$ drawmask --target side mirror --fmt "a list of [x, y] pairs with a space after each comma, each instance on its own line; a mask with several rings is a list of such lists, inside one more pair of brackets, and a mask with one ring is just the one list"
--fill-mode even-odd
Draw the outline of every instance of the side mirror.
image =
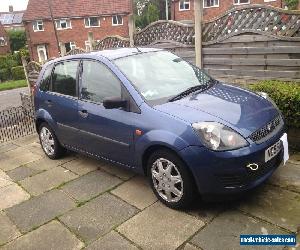
[[127, 101], [122, 99], [123, 98], [117, 97], [112, 97], [104, 99], [103, 104], [103, 106], [107, 109], [111, 109], [126, 108], [127, 106]]

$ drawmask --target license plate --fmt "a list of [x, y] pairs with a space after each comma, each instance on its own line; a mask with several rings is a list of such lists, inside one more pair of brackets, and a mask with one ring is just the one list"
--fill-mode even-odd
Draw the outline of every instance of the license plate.
[[282, 143], [280, 139], [279, 141], [270, 147], [265, 151], [265, 162], [267, 162], [274, 158], [280, 151], [282, 147]]

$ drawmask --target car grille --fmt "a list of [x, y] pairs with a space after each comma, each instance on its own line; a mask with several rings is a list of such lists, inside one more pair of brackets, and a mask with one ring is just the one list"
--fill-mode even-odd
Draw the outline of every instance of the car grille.
[[263, 127], [251, 134], [249, 138], [253, 141], [258, 144], [262, 143], [270, 138], [278, 132], [283, 126], [283, 120], [281, 116], [279, 115], [273, 120], [267, 124]]
[[270, 172], [278, 167], [282, 161], [283, 157], [283, 150], [281, 150], [281, 151], [278, 155], [268, 162], [263, 164], [259, 164], [260, 166], [259, 170], [257, 171], [253, 171], [246, 169], [244, 173], [239, 174], [235, 175], [228, 175], [230, 174], [224, 175], [219, 175], [217, 176], [222, 185], [226, 188], [231, 188], [242, 187], [250, 183], [251, 182], [256, 180], [264, 176]]

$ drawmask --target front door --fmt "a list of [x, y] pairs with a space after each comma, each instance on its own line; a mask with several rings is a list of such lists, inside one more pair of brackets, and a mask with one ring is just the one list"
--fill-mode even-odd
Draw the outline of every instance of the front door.
[[95, 155], [127, 165], [131, 165], [134, 159], [133, 154], [134, 150], [133, 143], [133, 133], [134, 129], [133, 122], [138, 114], [132, 112], [128, 112], [122, 109], [113, 109], [111, 110], [105, 109], [102, 103], [105, 98], [122, 96], [122, 84], [112, 71], [103, 64], [97, 61], [87, 60], [82, 62], [81, 72], [81, 85], [80, 98], [78, 106], [79, 113], [80, 129], [81, 138], [85, 141], [85, 146], [88, 152]]
[[46, 47], [45, 45], [39, 45], [37, 46], [37, 50], [39, 61], [40, 62], [44, 62], [48, 60], [47, 52]]

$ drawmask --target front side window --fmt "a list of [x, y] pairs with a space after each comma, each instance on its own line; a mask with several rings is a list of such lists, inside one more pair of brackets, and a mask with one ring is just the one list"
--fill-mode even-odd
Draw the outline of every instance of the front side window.
[[190, 1], [188, 0], [180, 0], [179, 3], [179, 10], [181, 11], [186, 10], [190, 10]]
[[34, 21], [33, 24], [33, 29], [35, 32], [40, 31], [44, 31], [44, 28], [43, 21], [39, 20], [41, 21]]
[[70, 29], [71, 27], [71, 21], [68, 19], [60, 19], [62, 20], [58, 20], [54, 21], [56, 22], [56, 28], [60, 30], [65, 29]]
[[249, 4], [250, 4], [250, 0], [234, 0], [234, 4], [236, 5]]
[[189, 88], [199, 85], [209, 85], [212, 79], [199, 68], [187, 62], [170, 52], [162, 51], [160, 52], [152, 52], [116, 59], [115, 63], [119, 68], [139, 91], [144, 98], [148, 101], [157, 101], [171, 98], [188, 89]]
[[98, 103], [102, 103], [105, 98], [116, 97], [121, 97], [121, 84], [119, 80], [106, 66], [99, 62], [95, 61], [83, 61], [82, 70], [82, 78], [81, 76], [82, 82], [81, 97], [82, 99]]
[[51, 65], [47, 67], [45, 71], [42, 79], [40, 85], [40, 90], [43, 91], [49, 91], [50, 89], [50, 83], [52, 71], [52, 65]]
[[76, 95], [76, 87], [77, 73], [79, 62], [77, 61], [67, 61], [57, 64], [55, 67], [52, 78], [52, 90], [53, 92], [61, 94], [75, 97]]
[[215, 7], [219, 7], [219, 0], [204, 0], [203, 4], [204, 2], [204, 8]]
[[97, 17], [87, 17], [89, 18], [85, 18], [85, 27], [100, 27], [100, 19]]
[[123, 25], [123, 17], [119, 15], [115, 15], [114, 17], [113, 15], [112, 22], [113, 27], [114, 26]]

